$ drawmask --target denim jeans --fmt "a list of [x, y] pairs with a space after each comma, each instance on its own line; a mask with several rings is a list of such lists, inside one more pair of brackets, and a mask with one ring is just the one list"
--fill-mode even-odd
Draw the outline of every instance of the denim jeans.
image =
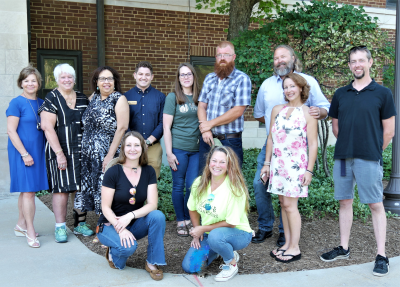
[[252, 234], [235, 228], [225, 227], [221, 227], [213, 230], [208, 234], [204, 233], [204, 237], [202, 241], [200, 241], [201, 247], [198, 249], [191, 247], [186, 254], [182, 263], [183, 270], [187, 273], [199, 273], [203, 267], [210, 265], [212, 261], [221, 255], [226, 265], [229, 264], [234, 257], [233, 251], [242, 249], [246, 247], [250, 244], [252, 238]]
[[[137, 240], [138, 240], [148, 235], [147, 262], [151, 264], [166, 265], [163, 240], [166, 226], [164, 214], [158, 210], [154, 210], [144, 217], [138, 218], [129, 229]], [[137, 250], [137, 241], [130, 247], [121, 246], [120, 237], [112, 225], [108, 226], [104, 225], [103, 232], [96, 234], [102, 244], [110, 247], [110, 252], [114, 266], [121, 270], [124, 269], [127, 259]]]
[[[173, 204], [177, 219], [177, 221], [190, 220], [189, 212], [187, 207], [187, 203], [190, 195], [191, 185], [198, 175], [199, 159], [199, 152], [191, 152], [173, 148], [172, 151], [176, 157], [180, 165], [176, 165], [177, 169], [175, 172], [171, 169], [173, 181], [172, 194], [172, 198]], [[185, 185], [186, 183], [186, 192], [184, 197], [183, 193]]]
[[[231, 138], [229, 139], [221, 140], [222, 145], [225, 146], [232, 148], [238, 157], [240, 166], [242, 168], [243, 158], [242, 138]], [[200, 136], [199, 155], [199, 176], [202, 175], [204, 167], [205, 167], [207, 155], [211, 148], [208, 144], [204, 142], [202, 136]]]
[[[260, 179], [260, 173], [265, 161], [266, 149], [266, 142], [257, 157], [257, 169], [253, 183], [256, 205], [257, 206], [259, 229], [263, 231], [270, 231], [272, 230], [275, 217], [273, 209], [271, 194], [267, 192], [267, 188], [268, 184], [264, 185], [262, 183], [259, 179]], [[279, 233], [283, 233], [282, 215], [280, 215]]]

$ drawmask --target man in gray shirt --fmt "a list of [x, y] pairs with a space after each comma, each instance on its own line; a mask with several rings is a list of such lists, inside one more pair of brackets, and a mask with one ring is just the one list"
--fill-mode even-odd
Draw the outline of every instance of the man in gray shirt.
[[[255, 119], [265, 124], [267, 135], [269, 134], [271, 112], [274, 106], [285, 103], [282, 85], [283, 79], [290, 73], [296, 73], [305, 78], [310, 86], [310, 95], [305, 105], [310, 107], [309, 112], [315, 119], [323, 119], [327, 116], [330, 105], [321, 90], [317, 81], [311, 76], [301, 73], [301, 63], [290, 46], [284, 45], [280, 45], [275, 48], [274, 57], [274, 75], [264, 81], [258, 92], [256, 103], [254, 109], [254, 115]], [[253, 183], [256, 203], [257, 207], [259, 228], [255, 236], [252, 240], [253, 243], [260, 243], [272, 235], [272, 230], [275, 217], [272, 204], [271, 194], [266, 191], [267, 185], [263, 185], [260, 180], [260, 173], [265, 161], [266, 147], [265, 143], [257, 159], [257, 170]], [[280, 247], [285, 244], [285, 240], [282, 219], [279, 226], [279, 236], [277, 244]]]

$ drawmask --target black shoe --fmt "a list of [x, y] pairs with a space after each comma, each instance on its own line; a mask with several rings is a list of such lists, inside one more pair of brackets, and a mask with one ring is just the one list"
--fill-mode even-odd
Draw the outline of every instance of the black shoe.
[[264, 242], [266, 238], [268, 238], [272, 236], [272, 231], [264, 231], [259, 229], [256, 233], [255, 236], [256, 237], [253, 237], [251, 242], [254, 243], [260, 243]]
[[276, 244], [278, 247], [282, 247], [286, 242], [284, 233], [279, 233], [279, 236]]
[[375, 264], [373, 271], [373, 275], [382, 277], [383, 276], [387, 275], [389, 272], [389, 259], [378, 254], [376, 257]]
[[330, 262], [334, 261], [338, 259], [348, 259], [350, 254], [350, 248], [348, 248], [348, 250], [343, 249], [343, 247], [341, 246], [335, 248], [329, 252], [322, 254], [320, 257], [321, 260], [326, 262]]

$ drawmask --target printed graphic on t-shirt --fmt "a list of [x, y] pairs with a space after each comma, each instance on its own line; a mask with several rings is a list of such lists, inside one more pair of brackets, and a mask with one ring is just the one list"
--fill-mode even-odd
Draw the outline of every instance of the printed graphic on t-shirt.
[[182, 113], [186, 113], [190, 110], [189, 109], [192, 111], [197, 111], [197, 106], [193, 103], [186, 104], [186, 103], [182, 105], [179, 105], [179, 111]]
[[[199, 213], [203, 213], [208, 215], [214, 218], [218, 218], [219, 217], [217, 211], [216, 206], [215, 206], [206, 199], [199, 202], [198, 207], [197, 209]], [[209, 207], [206, 208], [207, 204]]]

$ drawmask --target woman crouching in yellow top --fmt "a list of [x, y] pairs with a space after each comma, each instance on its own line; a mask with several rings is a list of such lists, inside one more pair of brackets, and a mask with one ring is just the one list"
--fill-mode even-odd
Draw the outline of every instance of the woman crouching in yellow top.
[[235, 153], [230, 147], [219, 146], [211, 150], [207, 157], [206, 165], [202, 175], [195, 180], [192, 186], [188, 206], [190, 217], [194, 227], [190, 233], [193, 238], [191, 246], [184, 259], [182, 265], [185, 272], [190, 273], [198, 273], [220, 255], [226, 263], [220, 266], [221, 272], [215, 277], [215, 281], [226, 281], [237, 275], [239, 256], [235, 250], [239, 250], [248, 246], [252, 238], [252, 231], [248, 222], [247, 213], [249, 208], [248, 191]]

